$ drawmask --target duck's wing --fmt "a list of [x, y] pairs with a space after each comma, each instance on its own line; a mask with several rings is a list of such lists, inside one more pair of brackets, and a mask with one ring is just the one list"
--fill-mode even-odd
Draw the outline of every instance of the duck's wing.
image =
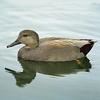
[[46, 44], [54, 46], [53, 47], [57, 46], [60, 47], [65, 46], [65, 47], [69, 45], [71, 46], [71, 45], [75, 47], [78, 47], [80, 49], [80, 53], [81, 52], [85, 55], [87, 55], [90, 50], [91, 50], [93, 46], [96, 41], [95, 41], [91, 39], [76, 39], [62, 38], [51, 37], [49, 38], [44, 38], [40, 40], [41, 43], [39, 44]]
[[55, 37], [50, 37], [46, 38], [41, 38], [39, 42], [42, 43], [50, 41], [59, 40], [67, 40], [67, 38], [63, 38]]

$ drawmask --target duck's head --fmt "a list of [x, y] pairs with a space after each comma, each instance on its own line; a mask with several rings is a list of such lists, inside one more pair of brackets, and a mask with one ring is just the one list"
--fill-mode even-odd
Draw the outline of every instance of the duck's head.
[[24, 44], [29, 47], [31, 48], [35, 48], [38, 47], [39, 43], [39, 38], [38, 34], [34, 31], [30, 30], [24, 30], [20, 32], [18, 38], [15, 40], [17, 41], [15, 41], [9, 45], [8, 44], [7, 48], [12, 47], [19, 44]]

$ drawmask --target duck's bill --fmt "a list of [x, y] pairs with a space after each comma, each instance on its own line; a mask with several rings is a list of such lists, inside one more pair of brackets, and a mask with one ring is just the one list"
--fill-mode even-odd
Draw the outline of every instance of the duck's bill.
[[16, 45], [21, 44], [21, 42], [20, 42], [16, 40], [17, 41], [15, 41], [9, 45], [8, 44], [7, 48], [12, 47]]

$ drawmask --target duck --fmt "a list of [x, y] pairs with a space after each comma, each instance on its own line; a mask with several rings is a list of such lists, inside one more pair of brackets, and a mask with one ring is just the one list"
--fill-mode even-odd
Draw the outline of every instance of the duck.
[[95, 41], [91, 39], [74, 39], [58, 37], [53, 37], [39, 38], [39, 37], [38, 33], [32, 30], [24, 30], [20, 32], [16, 40], [6, 47], [9, 48], [19, 44], [23, 44], [26, 46], [23, 46], [20, 50], [19, 48], [18, 54], [18, 58], [21, 58], [25, 60], [38, 61], [47, 61], [52, 62], [69, 61], [76, 60], [83, 57], [86, 57], [89, 52], [92, 48], [94, 44], [97, 41]]

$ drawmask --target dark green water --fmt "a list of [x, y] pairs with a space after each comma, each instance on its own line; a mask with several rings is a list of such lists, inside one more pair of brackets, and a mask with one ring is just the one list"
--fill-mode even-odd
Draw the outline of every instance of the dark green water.
[[[0, 7], [0, 13], [1, 11], [0, 20], [0, 75], [0, 100], [100, 100], [100, 64], [100, 27], [100, 0], [83, 0], [85, 1], [79, 0], [74, 1], [72, 0], [36, 0], [38, 1], [32, 0], [8, 0], [10, 1], [5, 0], [1, 0]], [[80, 62], [75, 61], [67, 62], [60, 62], [56, 63], [48, 62], [47, 63], [43, 62], [35, 62], [25, 61], [17, 58], [17, 51], [23, 46], [17, 46], [13, 48], [7, 49], [6, 46], [15, 40], [19, 32], [24, 29], [32, 29], [38, 32], [40, 37], [56, 36], [60, 37], [81, 38], [91, 38], [98, 41], [93, 48], [86, 58], [79, 59]]]

